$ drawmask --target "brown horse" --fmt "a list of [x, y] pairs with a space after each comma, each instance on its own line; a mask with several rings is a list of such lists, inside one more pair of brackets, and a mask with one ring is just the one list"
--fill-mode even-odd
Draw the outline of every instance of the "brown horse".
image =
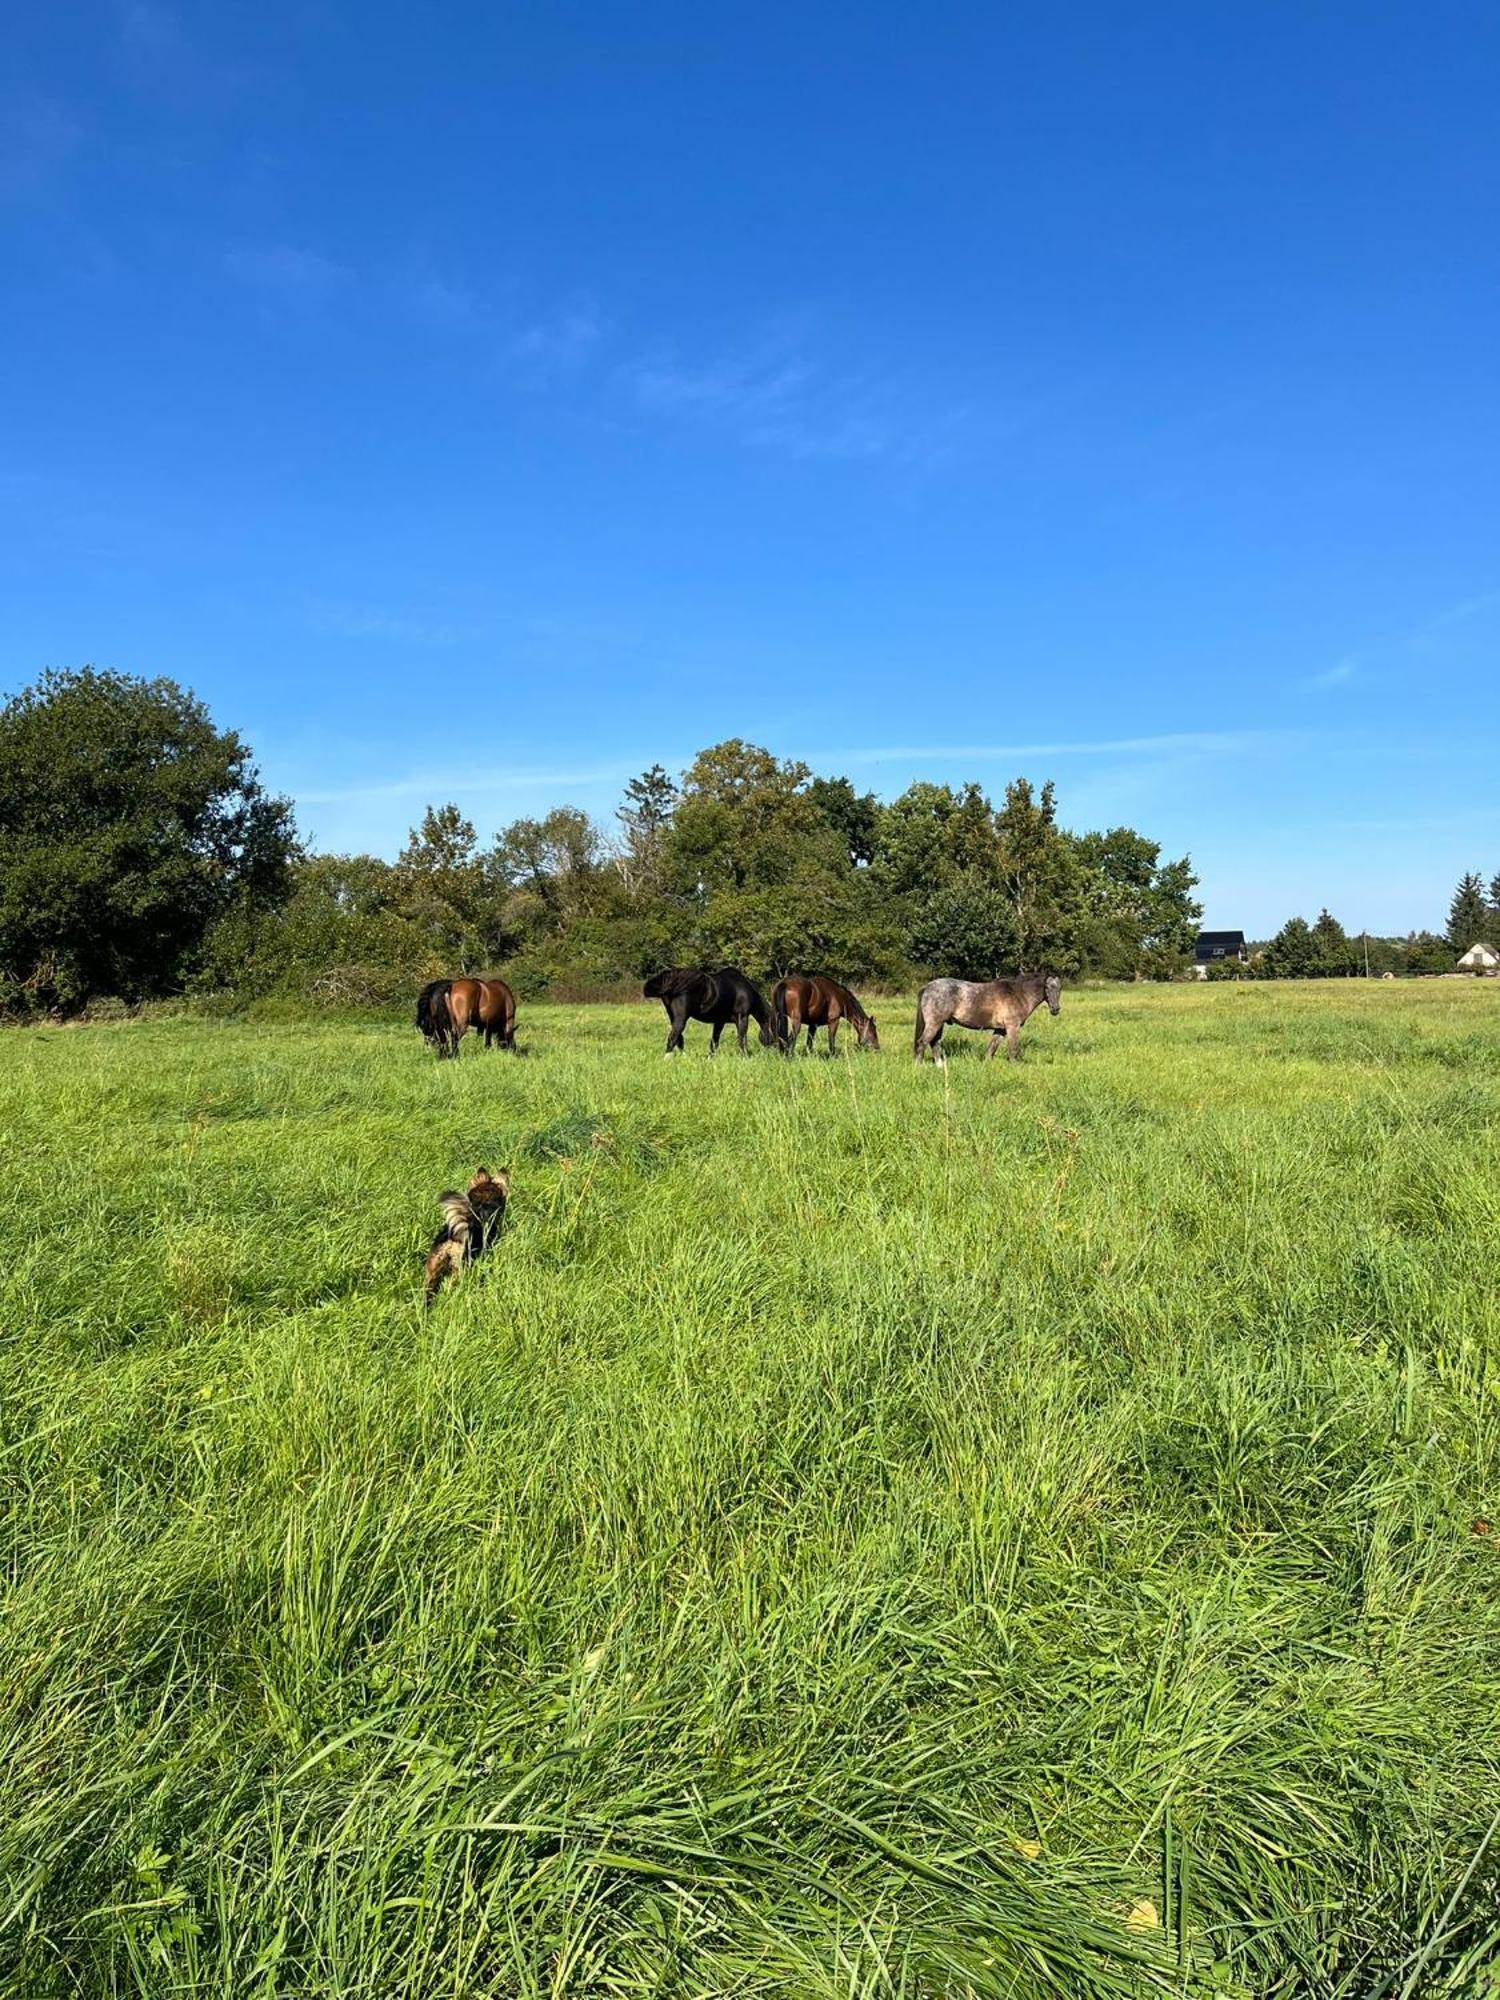
[[496, 1040], [502, 1048], [516, 1053], [515, 1034], [516, 1000], [507, 983], [497, 979], [460, 978], [430, 982], [417, 997], [416, 1024], [439, 1056], [457, 1056], [463, 1035], [471, 1028], [482, 1033], [486, 1049]]
[[945, 1026], [952, 1023], [971, 1029], [990, 1029], [991, 1037], [984, 1058], [993, 1057], [1002, 1039], [1006, 1039], [1008, 1059], [1019, 1060], [1020, 1027], [1039, 1006], [1045, 1004], [1054, 1017], [1060, 1012], [1061, 980], [1052, 974], [978, 982], [942, 977], [923, 986], [919, 998], [914, 1044], [915, 1059], [920, 1063], [926, 1050], [931, 1049], [936, 1063], [945, 1062], [940, 1042]]
[[846, 1018], [856, 1030], [859, 1046], [878, 1052], [879, 1044], [875, 1019], [867, 1014], [856, 996], [846, 987], [824, 975], [789, 975], [778, 982], [772, 1000], [773, 1031], [777, 1043], [788, 1056], [794, 1052], [801, 1027], [807, 1027], [807, 1048], [811, 1051], [816, 1030], [820, 1025], [827, 1029], [827, 1054], [835, 1054], [838, 1026]]

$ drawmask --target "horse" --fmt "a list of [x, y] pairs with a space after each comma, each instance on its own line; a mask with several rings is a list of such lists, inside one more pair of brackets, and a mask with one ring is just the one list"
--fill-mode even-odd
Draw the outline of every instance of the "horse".
[[857, 1034], [859, 1047], [879, 1052], [877, 1025], [852, 992], [826, 975], [789, 975], [778, 982], [772, 997], [773, 1036], [788, 1057], [795, 1051], [800, 1028], [807, 1027], [807, 1048], [811, 1051], [817, 1026], [826, 1027], [827, 1054], [834, 1055], [839, 1024], [847, 1018]]
[[1034, 975], [979, 983], [943, 977], [923, 986], [919, 998], [914, 1041], [914, 1059], [920, 1063], [929, 1048], [938, 1064], [945, 1061], [940, 1045], [944, 1027], [951, 1023], [967, 1028], [992, 1030], [984, 1059], [992, 1058], [1003, 1036], [1009, 1060], [1019, 1060], [1020, 1027], [1039, 1006], [1046, 1004], [1054, 1018], [1060, 1012], [1061, 980], [1055, 975]]
[[670, 1022], [665, 1053], [669, 1055], [683, 1047], [685, 1026], [691, 1018], [713, 1024], [709, 1053], [715, 1054], [724, 1027], [733, 1021], [742, 1053], [747, 1051], [747, 1025], [751, 1017], [758, 1023], [760, 1042], [767, 1047], [774, 1044], [769, 1008], [754, 984], [738, 968], [726, 967], [713, 972], [686, 968], [668, 969], [648, 977], [643, 988], [645, 998], [660, 998]]
[[457, 1056], [461, 1039], [470, 1028], [482, 1033], [486, 1049], [497, 1041], [501, 1047], [516, 1054], [515, 1031], [516, 1003], [514, 993], [504, 981], [493, 979], [462, 978], [433, 981], [423, 988], [417, 999], [416, 1025], [439, 1055]]

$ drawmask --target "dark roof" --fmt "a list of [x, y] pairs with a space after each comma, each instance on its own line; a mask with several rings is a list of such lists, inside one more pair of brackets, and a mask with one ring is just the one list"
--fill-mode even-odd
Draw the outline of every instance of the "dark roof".
[[1204, 931], [1199, 933], [1195, 943], [1194, 956], [1199, 961], [1241, 952], [1245, 949], [1245, 935], [1242, 930], [1227, 931]]

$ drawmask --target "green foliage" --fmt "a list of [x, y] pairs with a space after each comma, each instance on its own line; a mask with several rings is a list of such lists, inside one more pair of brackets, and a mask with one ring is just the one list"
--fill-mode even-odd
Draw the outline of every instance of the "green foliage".
[[169, 679], [147, 681], [89, 668], [49, 673], [0, 708], [0, 1007], [75, 1010], [100, 993], [135, 1000], [178, 992], [192, 971], [211, 927], [232, 919], [247, 923], [286, 898], [297, 848], [288, 804], [264, 792], [241, 738], [215, 728], [204, 705]]
[[1454, 967], [1456, 955], [1450, 943], [1432, 932], [1416, 932], [1408, 939], [1405, 954], [1406, 969], [1412, 973], [1437, 974], [1451, 971]]
[[1285, 979], [1313, 977], [1318, 966], [1318, 949], [1311, 928], [1303, 917], [1290, 918], [1266, 947], [1263, 956], [1263, 976]]
[[1450, 907], [1446, 933], [1447, 940], [1456, 955], [1461, 956], [1476, 943], [1489, 941], [1491, 933], [1491, 911], [1485, 897], [1482, 877], [1476, 871], [1464, 874], [1455, 890]]
[[1341, 925], [1325, 907], [1312, 927], [1313, 969], [1315, 976], [1330, 977], [1351, 977], [1360, 967], [1360, 957]]
[[1190, 961], [1203, 907], [1191, 895], [1198, 882], [1187, 857], [1162, 864], [1159, 844], [1124, 826], [1106, 832], [1081, 835], [1072, 843], [1085, 872], [1088, 921], [1082, 948], [1089, 968], [1111, 978], [1128, 978], [1141, 971], [1160, 978], [1182, 971]]
[[[1494, 1270], [1500, 1049], [1492, 992], [1475, 981], [1069, 992], [1016, 1066], [980, 1063], [981, 1037], [959, 1040], [944, 1076], [914, 1069], [886, 1005], [887, 1055], [789, 1064], [766, 1053], [662, 1063], [659, 1007], [522, 1009], [524, 1054], [434, 1063], [409, 1023], [165, 1024], [0, 1036], [0, 1124], [11, 1140], [0, 1301], [7, 1613], [1, 1623], [0, 1994], [244, 2000], [743, 1995], [763, 2000], [1261, 2000], [1479, 2000], [1496, 1952], [1500, 1553], [1473, 1522], [1500, 1517]], [[417, 1292], [437, 1195], [482, 1161], [514, 1168], [512, 1214], [493, 1255], [423, 1319]]]

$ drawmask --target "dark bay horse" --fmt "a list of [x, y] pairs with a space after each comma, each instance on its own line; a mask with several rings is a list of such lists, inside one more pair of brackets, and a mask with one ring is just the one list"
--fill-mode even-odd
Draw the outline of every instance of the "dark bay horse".
[[1054, 1017], [1060, 1012], [1061, 982], [1057, 975], [1035, 975], [975, 983], [951, 978], [934, 979], [922, 988], [919, 998], [914, 1043], [914, 1056], [918, 1063], [929, 1048], [937, 1062], [942, 1063], [941, 1037], [945, 1026], [951, 1023], [970, 1029], [990, 1029], [991, 1037], [984, 1059], [992, 1057], [1004, 1037], [1009, 1059], [1018, 1061], [1020, 1027], [1039, 1006], [1045, 1004]]
[[462, 1036], [471, 1028], [482, 1033], [486, 1049], [496, 1041], [503, 1048], [516, 1053], [515, 1035], [516, 997], [507, 984], [498, 979], [463, 978], [433, 981], [423, 988], [417, 999], [416, 1024], [440, 1056], [457, 1056]]
[[879, 1043], [875, 1020], [867, 1013], [851, 990], [825, 975], [789, 975], [778, 982], [772, 997], [773, 1031], [777, 1042], [787, 1056], [795, 1051], [800, 1028], [807, 1027], [807, 1048], [811, 1051], [817, 1027], [826, 1027], [827, 1054], [835, 1054], [837, 1033], [841, 1021], [848, 1020], [857, 1034], [859, 1047], [879, 1052]]
[[660, 998], [670, 1022], [665, 1054], [683, 1047], [685, 1025], [691, 1019], [713, 1024], [709, 1054], [715, 1053], [724, 1028], [732, 1022], [736, 1028], [741, 1052], [747, 1051], [747, 1023], [752, 1017], [759, 1026], [761, 1044], [771, 1046], [774, 1040], [767, 1003], [749, 979], [735, 967], [728, 967], [713, 971], [680, 968], [663, 971], [648, 978], [643, 989], [645, 998]]

